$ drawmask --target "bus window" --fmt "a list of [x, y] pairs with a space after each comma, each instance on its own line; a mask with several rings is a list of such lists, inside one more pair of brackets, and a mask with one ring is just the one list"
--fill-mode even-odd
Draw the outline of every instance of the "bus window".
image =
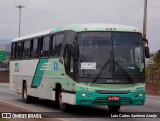
[[64, 34], [57, 34], [56, 36], [56, 40], [55, 51], [57, 52], [54, 52], [58, 55], [60, 55], [60, 53], [62, 45], [64, 38]]
[[15, 48], [15, 57], [16, 59], [20, 59], [21, 57], [22, 48], [20, 47], [22, 47], [21, 42], [17, 42], [19, 43], [16, 43]]
[[32, 59], [33, 55], [33, 40], [31, 40], [30, 43], [30, 56]]
[[30, 41], [28, 40], [24, 42], [23, 54], [23, 58], [29, 58], [30, 52]]
[[29, 55], [33, 58], [38, 56], [38, 38], [37, 38], [33, 40], [31, 40], [31, 55]]
[[50, 38], [51, 37], [47, 36], [43, 38], [42, 38], [41, 42], [40, 51], [40, 56], [43, 57], [49, 56], [49, 44]]
[[55, 45], [56, 41], [55, 36], [52, 36], [51, 43], [51, 55], [54, 56], [58, 56], [56, 54]]
[[12, 43], [12, 48], [11, 59], [14, 59], [15, 57], [15, 43]]

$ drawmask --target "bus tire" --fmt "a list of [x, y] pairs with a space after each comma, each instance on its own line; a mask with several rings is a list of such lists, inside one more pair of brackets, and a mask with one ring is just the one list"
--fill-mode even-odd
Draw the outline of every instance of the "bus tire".
[[62, 89], [60, 88], [58, 92], [58, 100], [59, 108], [61, 112], [66, 112], [67, 110], [67, 104], [65, 103], [63, 103], [62, 98]]
[[121, 106], [119, 105], [108, 105], [109, 110], [110, 112], [114, 112], [115, 113], [119, 111]]
[[23, 98], [25, 102], [26, 103], [30, 103], [31, 101], [31, 96], [28, 96], [27, 91], [27, 84], [26, 81], [23, 85]]

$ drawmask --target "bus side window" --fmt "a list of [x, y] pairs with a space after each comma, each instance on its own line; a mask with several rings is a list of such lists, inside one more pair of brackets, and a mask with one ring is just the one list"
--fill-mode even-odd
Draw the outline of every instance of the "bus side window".
[[15, 58], [17, 59], [21, 59], [22, 46], [21, 42], [19, 42], [15, 44]]
[[47, 36], [43, 38], [42, 37], [41, 43], [42, 41], [41, 48], [40, 52], [42, 57], [48, 57], [49, 55], [49, 44], [50, 38], [51, 37]]
[[33, 58], [33, 40], [31, 40], [30, 43], [30, 57]]
[[35, 58], [38, 57], [38, 38], [35, 38], [37, 39], [31, 40], [31, 49], [30, 56], [31, 58]]
[[56, 53], [59, 57], [61, 49], [63, 43], [64, 37], [64, 33], [61, 34], [57, 34], [56, 36], [56, 40], [55, 51], [55, 55]]
[[11, 55], [11, 59], [15, 59], [15, 43], [12, 43], [12, 49], [11, 53], [12, 51]]
[[23, 58], [29, 58], [30, 52], [30, 41], [28, 40], [26, 41], [24, 41], [23, 56]]
[[56, 39], [55, 36], [52, 36], [51, 39], [51, 56], [55, 56], [53, 57], [57, 56], [56, 53], [55, 47], [56, 43]]
[[40, 41], [39, 46], [39, 57], [42, 57], [43, 55], [43, 38], [39, 38], [39, 43]]

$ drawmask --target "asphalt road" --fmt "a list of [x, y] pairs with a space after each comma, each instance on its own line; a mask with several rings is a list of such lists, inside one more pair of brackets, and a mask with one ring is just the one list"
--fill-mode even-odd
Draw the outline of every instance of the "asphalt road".
[[[22, 96], [10, 91], [9, 86], [9, 84], [1, 83], [0, 84], [0, 101], [8, 103], [19, 107], [22, 108], [33, 111], [34, 112], [52, 112], [47, 115], [49, 116], [54, 115], [54, 117], [62, 120], [69, 121], [91, 121], [89, 120], [96, 121], [124, 121], [124, 118], [101, 118], [109, 113], [107, 106], [89, 107], [81, 107], [71, 106], [69, 112], [65, 113], [60, 112], [58, 108], [53, 104], [49, 101], [43, 100], [38, 101], [31, 104], [25, 104], [22, 98]], [[145, 105], [143, 106], [122, 106], [120, 110], [120, 113], [131, 112], [160, 112], [160, 97], [152, 96], [147, 96], [146, 99]], [[148, 121], [152, 120], [153, 121], [159, 121], [160, 119], [160, 118], [153, 119], [147, 118], [125, 118], [125, 120], [137, 121], [141, 121], [143, 120]], [[96, 116], [98, 118], [92, 117], [84, 117], [88, 115], [92, 116]], [[67, 117], [68, 118], [63, 118], [63, 117]]]

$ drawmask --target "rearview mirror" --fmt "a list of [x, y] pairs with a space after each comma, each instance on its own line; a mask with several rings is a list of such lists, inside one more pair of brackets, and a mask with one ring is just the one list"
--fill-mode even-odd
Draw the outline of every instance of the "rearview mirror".
[[149, 47], [145, 47], [145, 56], [146, 58], [150, 58], [150, 54]]

